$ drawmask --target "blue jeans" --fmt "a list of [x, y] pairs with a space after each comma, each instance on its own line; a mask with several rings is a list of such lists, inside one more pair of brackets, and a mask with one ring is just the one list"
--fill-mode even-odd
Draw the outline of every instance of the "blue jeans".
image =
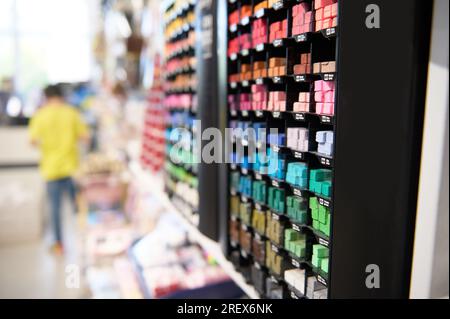
[[62, 201], [64, 193], [67, 192], [71, 200], [74, 210], [76, 206], [75, 201], [76, 193], [75, 186], [72, 179], [69, 177], [60, 179], [47, 182], [47, 189], [50, 205], [50, 210], [52, 226], [54, 237], [55, 242], [62, 242], [62, 214], [61, 210], [62, 206]]

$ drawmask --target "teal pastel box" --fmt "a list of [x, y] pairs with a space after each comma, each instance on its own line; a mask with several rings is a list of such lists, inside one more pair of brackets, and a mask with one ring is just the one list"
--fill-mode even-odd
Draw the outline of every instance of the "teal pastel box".
[[323, 182], [322, 184], [322, 188], [321, 193], [325, 196], [330, 197], [331, 195], [332, 186], [331, 182], [327, 181], [328, 182]]
[[287, 196], [287, 206], [289, 207], [293, 207], [293, 199], [294, 201], [293, 197], [289, 196], [288, 198]]
[[316, 182], [315, 185], [313, 192], [315, 192], [317, 194], [321, 194], [322, 188], [322, 183], [320, 182]]
[[314, 245], [313, 246], [313, 255], [320, 257], [318, 258], [323, 258], [328, 257], [329, 250], [328, 249], [328, 248], [322, 245], [318, 244]]
[[323, 272], [328, 273], [329, 267], [329, 258], [324, 258], [321, 260], [321, 264], [320, 268], [321, 268]]
[[307, 222], [307, 213], [303, 211], [302, 212], [298, 212], [296, 218], [297, 221], [302, 224], [306, 224]]

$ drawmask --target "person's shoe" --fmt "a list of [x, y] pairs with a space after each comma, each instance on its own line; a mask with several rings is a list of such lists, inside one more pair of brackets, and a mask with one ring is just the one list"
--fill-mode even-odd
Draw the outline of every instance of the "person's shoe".
[[60, 242], [55, 242], [51, 247], [51, 252], [56, 255], [61, 256], [59, 255], [63, 255], [64, 251], [63, 246]]

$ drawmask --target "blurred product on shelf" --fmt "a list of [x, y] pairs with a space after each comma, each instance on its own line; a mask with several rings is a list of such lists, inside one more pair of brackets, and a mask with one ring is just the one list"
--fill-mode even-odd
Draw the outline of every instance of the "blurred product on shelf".
[[165, 133], [165, 126], [166, 112], [162, 104], [164, 95], [162, 73], [161, 75], [160, 55], [155, 55], [154, 77], [153, 84], [148, 96], [141, 145], [141, 164], [144, 168], [148, 168], [154, 172], [157, 172], [161, 170], [164, 164], [165, 140], [164, 131]]
[[85, 205], [88, 211], [99, 210], [122, 209], [125, 202], [128, 183], [127, 171], [123, 162], [119, 160], [103, 154], [90, 154], [82, 163], [79, 170], [75, 176], [76, 181], [80, 187], [81, 194], [81, 198]]

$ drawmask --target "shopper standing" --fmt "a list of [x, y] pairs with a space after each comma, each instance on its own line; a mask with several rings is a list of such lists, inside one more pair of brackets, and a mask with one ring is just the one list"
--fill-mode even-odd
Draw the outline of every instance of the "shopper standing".
[[30, 121], [29, 132], [32, 144], [39, 147], [41, 153], [40, 168], [40, 172], [46, 181], [54, 239], [52, 250], [59, 254], [63, 252], [63, 244], [61, 214], [62, 198], [64, 193], [68, 193], [75, 207], [75, 188], [72, 177], [79, 164], [78, 143], [81, 141], [88, 141], [88, 130], [79, 113], [75, 108], [65, 102], [63, 96], [61, 88], [56, 85], [52, 85], [45, 88], [44, 92], [46, 99], [46, 103], [41, 107]]

